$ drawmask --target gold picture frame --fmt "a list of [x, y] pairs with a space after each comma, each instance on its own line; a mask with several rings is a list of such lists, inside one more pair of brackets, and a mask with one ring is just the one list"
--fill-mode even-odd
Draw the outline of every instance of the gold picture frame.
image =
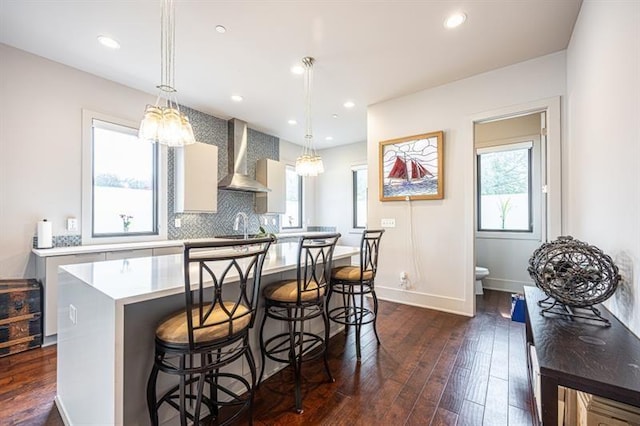
[[444, 199], [444, 131], [437, 131], [417, 135], [383, 141], [379, 145], [379, 201], [432, 200]]

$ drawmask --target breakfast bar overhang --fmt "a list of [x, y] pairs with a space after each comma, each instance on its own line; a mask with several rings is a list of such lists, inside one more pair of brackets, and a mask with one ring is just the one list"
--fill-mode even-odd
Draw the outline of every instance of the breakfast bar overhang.
[[[147, 379], [153, 362], [155, 327], [166, 316], [184, 307], [184, 289], [183, 258], [180, 254], [163, 256], [115, 260], [63, 266], [59, 268], [58, 314], [58, 370], [56, 403], [67, 424], [120, 425], [147, 425], [149, 421], [145, 397]], [[263, 268], [263, 286], [274, 281], [295, 277], [297, 257], [297, 243], [280, 243], [272, 246]], [[334, 266], [350, 265], [352, 255], [359, 255], [359, 247], [336, 246], [333, 258]], [[251, 344], [256, 358], [260, 359], [257, 329], [251, 332]], [[172, 418], [173, 412], [160, 413], [160, 423], [171, 424], [178, 418]], [[249, 372], [244, 362], [229, 366], [248, 376]], [[267, 363], [265, 374], [269, 375], [283, 366]], [[170, 382], [159, 380], [157, 388], [170, 387]], [[267, 333], [281, 332], [277, 327]]]

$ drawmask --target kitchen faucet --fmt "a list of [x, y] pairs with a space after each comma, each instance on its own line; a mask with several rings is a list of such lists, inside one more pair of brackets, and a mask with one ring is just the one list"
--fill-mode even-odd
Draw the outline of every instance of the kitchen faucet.
[[234, 230], [237, 231], [239, 230], [240, 220], [241, 217], [243, 221], [243, 237], [246, 241], [248, 238], [248, 216], [247, 214], [243, 212], [238, 212], [235, 218], [234, 225]]

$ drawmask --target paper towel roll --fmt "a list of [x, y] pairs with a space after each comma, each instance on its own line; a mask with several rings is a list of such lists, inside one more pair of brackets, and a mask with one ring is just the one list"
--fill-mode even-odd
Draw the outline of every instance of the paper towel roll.
[[37, 248], [53, 248], [52, 237], [52, 223], [44, 219], [44, 220], [37, 222]]

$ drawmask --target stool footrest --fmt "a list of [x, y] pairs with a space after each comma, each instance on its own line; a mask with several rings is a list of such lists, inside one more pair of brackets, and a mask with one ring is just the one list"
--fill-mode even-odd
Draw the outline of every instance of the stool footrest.
[[[221, 407], [239, 407], [238, 415], [246, 409], [250, 403], [250, 395], [251, 385], [245, 378], [240, 375], [231, 373], [217, 373], [215, 379], [224, 377], [242, 383], [242, 389], [238, 392], [233, 391], [228, 387], [214, 381], [214, 377], [209, 374], [205, 374], [205, 391], [209, 391], [211, 385], [216, 393], [215, 398], [210, 395], [201, 395], [202, 405], [209, 410], [201, 412], [199, 421], [205, 418], [214, 420]], [[163, 394], [159, 399], [156, 405], [156, 410], [164, 403], [169, 404], [179, 412], [180, 408], [179, 399], [180, 401], [179, 385], [175, 385]], [[200, 375], [197, 375], [185, 381], [186, 392], [184, 399], [195, 402], [197, 399], [197, 395], [188, 391], [199, 381]], [[187, 409], [185, 415], [190, 420], [195, 423], [195, 416]]]
[[[315, 359], [323, 355], [323, 349], [325, 345], [324, 337], [308, 332], [301, 333], [297, 332], [295, 336], [296, 341], [293, 346], [298, 347], [302, 346], [302, 352], [296, 352], [296, 356], [302, 356], [302, 361], [305, 362]], [[270, 338], [264, 342], [264, 355], [270, 359], [278, 362], [291, 363], [289, 356], [291, 346], [289, 333], [280, 333]], [[299, 340], [302, 336], [302, 341]]]
[[339, 307], [331, 309], [328, 314], [330, 319], [335, 322], [346, 325], [362, 325], [371, 323], [375, 321], [376, 317], [375, 313], [371, 309], [360, 307], [347, 306], [343, 307]]

